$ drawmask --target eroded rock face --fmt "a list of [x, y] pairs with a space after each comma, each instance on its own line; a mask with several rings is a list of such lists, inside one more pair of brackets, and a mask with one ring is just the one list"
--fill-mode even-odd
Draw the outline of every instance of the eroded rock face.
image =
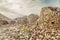
[[53, 27], [58, 28], [60, 25], [60, 8], [54, 7], [44, 7], [44, 9], [43, 7], [40, 15], [40, 18], [38, 20], [38, 24], [39, 26], [44, 25], [42, 26], [50, 27], [55, 28]]

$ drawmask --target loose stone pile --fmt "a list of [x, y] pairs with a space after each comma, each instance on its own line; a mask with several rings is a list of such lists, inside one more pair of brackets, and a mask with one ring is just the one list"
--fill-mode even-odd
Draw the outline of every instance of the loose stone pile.
[[[34, 21], [35, 23], [32, 25], [32, 24], [29, 24], [31, 20], [31, 23], [32, 23], [32, 19], [34, 19], [35, 20], [35, 18], [30, 19], [31, 17], [28, 17], [29, 19], [28, 19], [29, 21], [27, 25], [22, 25], [20, 24], [22, 22], [18, 23], [19, 21], [15, 25], [9, 25], [7, 26], [7, 25], [3, 28], [2, 26], [0, 30], [0, 40], [60, 40], [60, 8], [57, 8], [57, 7], [44, 7], [44, 8], [43, 7], [40, 14], [40, 17], [38, 19], [36, 19], [37, 21]], [[25, 20], [24, 19], [22, 24], [24, 24], [24, 22]], [[19, 24], [19, 25], [18, 25]], [[9, 26], [9, 27], [8, 27]]]

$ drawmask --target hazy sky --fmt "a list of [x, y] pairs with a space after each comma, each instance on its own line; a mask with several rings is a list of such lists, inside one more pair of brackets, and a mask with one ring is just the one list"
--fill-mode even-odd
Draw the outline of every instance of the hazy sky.
[[60, 0], [43, 0], [42, 2], [48, 5], [56, 6], [60, 6], [59, 3], [60, 5]]
[[60, 0], [0, 0], [0, 10], [1, 14], [2, 14], [8, 17], [13, 19], [19, 17], [31, 14], [32, 13], [36, 14], [40, 14], [40, 11], [42, 7], [47, 6], [55, 6], [60, 7]]

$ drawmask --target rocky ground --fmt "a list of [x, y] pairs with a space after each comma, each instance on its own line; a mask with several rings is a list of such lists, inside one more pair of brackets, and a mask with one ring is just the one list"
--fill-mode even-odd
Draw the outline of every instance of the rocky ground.
[[[34, 15], [36, 14], [31, 14], [31, 15], [20, 18], [18, 18], [13, 21], [12, 20], [9, 24], [6, 20], [0, 21], [1, 26], [0, 24], [0, 40], [60, 40], [60, 8], [54, 7], [45, 7], [43, 8], [42, 9], [40, 15], [41, 16]], [[4, 22], [5, 21], [7, 22]]]

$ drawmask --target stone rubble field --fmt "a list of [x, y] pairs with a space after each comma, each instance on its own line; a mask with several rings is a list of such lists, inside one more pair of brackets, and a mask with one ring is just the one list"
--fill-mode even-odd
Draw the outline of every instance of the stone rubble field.
[[33, 14], [28, 15], [30, 16], [21, 17], [23, 18], [18, 18], [13, 21], [12, 20], [9, 24], [6, 20], [1, 20], [0, 23], [1, 24], [0, 27], [0, 40], [60, 40], [60, 8], [56, 7], [46, 7], [42, 8], [40, 15], [40, 16]]

